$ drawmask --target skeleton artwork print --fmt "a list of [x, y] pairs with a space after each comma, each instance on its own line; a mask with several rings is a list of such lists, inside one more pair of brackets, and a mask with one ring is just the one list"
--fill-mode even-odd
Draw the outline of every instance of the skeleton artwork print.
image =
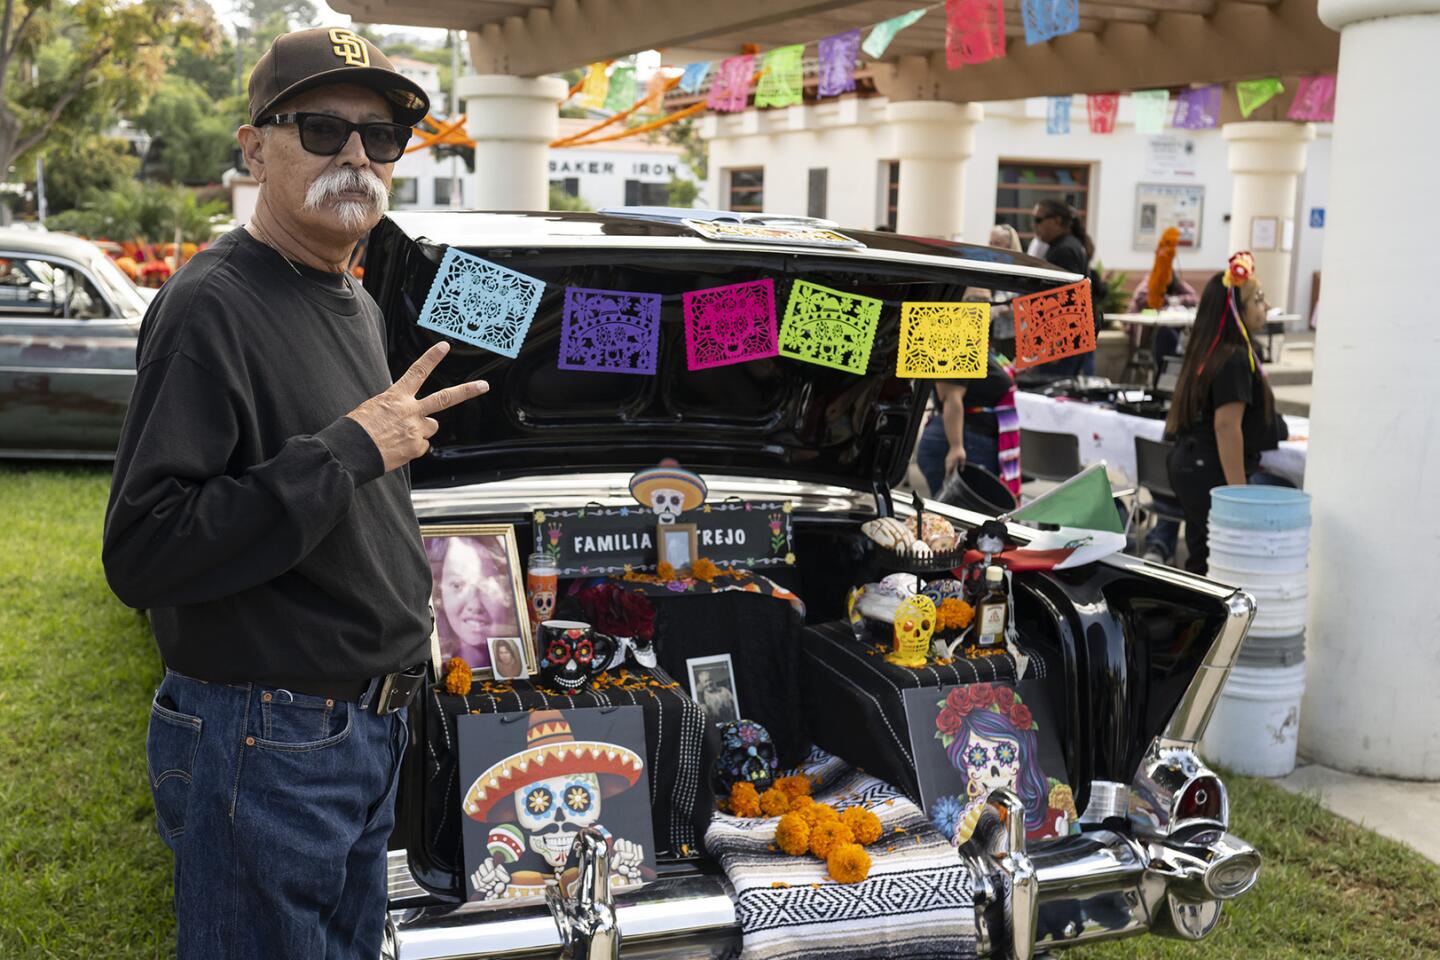
[[666, 458], [656, 467], [638, 471], [630, 479], [630, 489], [637, 502], [654, 512], [660, 524], [674, 524], [683, 512], [696, 509], [703, 504], [708, 493], [706, 485], [698, 475], [681, 467], [677, 461]]
[[[611, 884], [616, 889], [637, 885], [653, 874], [653, 851], [648, 806], [642, 802], [647, 781], [643, 754], [615, 740], [633, 740], [643, 752], [644, 732], [637, 707], [613, 710], [534, 711], [528, 714], [494, 715], [461, 718], [507, 725], [526, 719], [524, 748], [487, 766], [470, 783], [463, 800], [466, 872], [471, 900], [498, 902], [543, 895], [547, 882], [553, 878], [567, 883], [576, 871], [568, 856], [580, 828], [598, 826], [610, 839]], [[629, 736], [600, 739], [577, 738], [572, 725], [590, 726], [604, 723], [611, 735], [618, 730], [613, 717], [625, 711]], [[474, 746], [484, 734], [478, 734], [467, 742]]]

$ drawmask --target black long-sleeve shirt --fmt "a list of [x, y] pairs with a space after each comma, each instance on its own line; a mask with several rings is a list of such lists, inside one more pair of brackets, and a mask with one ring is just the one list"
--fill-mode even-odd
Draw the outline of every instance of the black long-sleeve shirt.
[[425, 659], [428, 646], [430, 577], [403, 469], [385, 473], [381, 454], [360, 425], [344, 414], [389, 386], [380, 311], [370, 296], [347, 276], [288, 266], [282, 255], [239, 228], [194, 258], [162, 288], [141, 325], [134, 393], [119, 444], [104, 532], [103, 561], [111, 588], [129, 606], [149, 608], [152, 627], [167, 667], [201, 679], [222, 681], [351, 680], [381, 675]]

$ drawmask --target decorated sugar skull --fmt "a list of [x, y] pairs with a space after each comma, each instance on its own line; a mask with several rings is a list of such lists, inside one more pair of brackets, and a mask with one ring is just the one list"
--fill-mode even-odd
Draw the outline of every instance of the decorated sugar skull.
[[556, 603], [556, 591], [552, 589], [545, 589], [532, 591], [529, 598], [531, 606], [537, 620], [547, 619], [553, 615]]
[[579, 621], [548, 620], [542, 622], [538, 628], [540, 658], [539, 673], [542, 683], [570, 694], [582, 689], [596, 676], [603, 672], [613, 656], [617, 642], [612, 638], [594, 631], [590, 625]]
[[543, 895], [546, 875], [529, 869], [511, 873], [527, 849], [540, 856], [551, 869], [563, 868], [579, 828], [599, 825], [604, 800], [637, 784], [645, 761], [631, 749], [616, 743], [576, 740], [565, 714], [554, 710], [531, 712], [524, 749], [496, 763], [476, 778], [465, 793], [462, 809], [467, 818], [494, 825], [487, 837], [488, 866], [482, 868], [484, 878], [500, 878], [482, 895], [486, 898]]
[[902, 600], [896, 610], [894, 621], [894, 639], [892, 651], [886, 655], [886, 660], [901, 666], [912, 667], [921, 667], [925, 665], [930, 645], [936, 626], [936, 606], [933, 600], [921, 593]]
[[596, 824], [600, 814], [602, 796], [598, 776], [592, 773], [577, 773], [536, 781], [516, 791], [513, 798], [516, 814], [520, 828], [528, 833], [528, 846], [554, 867], [563, 867], [579, 828]]
[[685, 470], [674, 459], [665, 459], [656, 467], [638, 471], [630, 479], [630, 490], [638, 503], [654, 512], [660, 524], [673, 524], [684, 511], [696, 509], [704, 503], [708, 490], [703, 480], [693, 472]]
[[758, 792], [763, 792], [772, 786], [779, 767], [778, 754], [768, 731], [760, 724], [747, 720], [723, 722], [720, 726], [722, 745], [720, 753], [712, 767], [712, 785], [717, 794], [728, 794], [737, 781], [750, 781]]

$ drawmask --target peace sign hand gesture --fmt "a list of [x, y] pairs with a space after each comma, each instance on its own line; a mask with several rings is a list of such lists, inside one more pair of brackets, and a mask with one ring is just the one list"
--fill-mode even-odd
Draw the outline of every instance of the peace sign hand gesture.
[[389, 389], [367, 400], [346, 415], [362, 426], [380, 451], [387, 473], [426, 453], [429, 448], [429, 440], [439, 429], [433, 414], [488, 392], [489, 386], [486, 381], [473, 381], [442, 389], [420, 399], [417, 395], [425, 381], [449, 350], [449, 343], [442, 341], [429, 348]]

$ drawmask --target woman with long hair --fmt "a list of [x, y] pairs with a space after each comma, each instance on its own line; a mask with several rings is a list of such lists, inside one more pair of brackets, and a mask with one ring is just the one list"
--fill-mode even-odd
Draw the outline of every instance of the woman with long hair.
[[[1095, 247], [1076, 211], [1063, 201], [1047, 198], [1037, 202], [1032, 211], [1035, 236], [1047, 245], [1043, 258], [1063, 270], [1088, 277]], [[1052, 376], [1074, 376], [1080, 374], [1094, 374], [1095, 358], [1092, 352], [1053, 361], [1034, 368]], [[1092, 300], [1097, 328], [1100, 318], [1098, 291], [1092, 289]]]
[[1179, 497], [1186, 518], [1187, 570], [1202, 574], [1207, 570], [1210, 491], [1220, 485], [1244, 485], [1250, 476], [1258, 473], [1261, 451], [1275, 448], [1283, 437], [1283, 422], [1275, 416], [1274, 398], [1252, 340], [1264, 327], [1267, 305], [1250, 252], [1232, 255], [1226, 270], [1212, 277], [1202, 293], [1167, 421], [1166, 438], [1174, 440], [1168, 463], [1171, 482]]

